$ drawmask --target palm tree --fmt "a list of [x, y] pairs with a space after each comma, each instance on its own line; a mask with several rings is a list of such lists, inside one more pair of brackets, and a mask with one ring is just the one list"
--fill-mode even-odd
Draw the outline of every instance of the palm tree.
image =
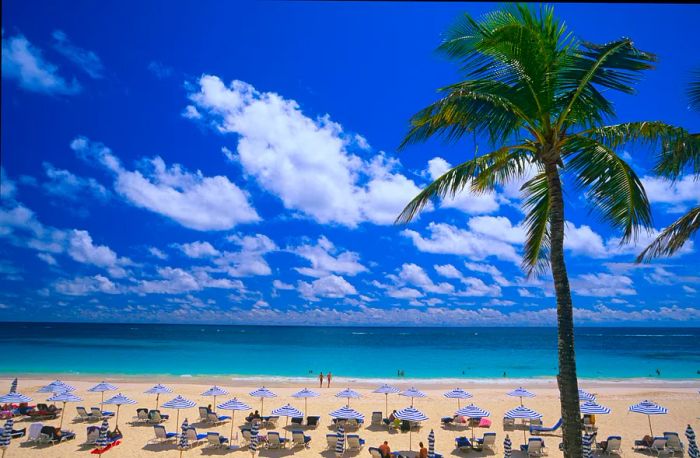
[[[648, 261], [659, 256], [671, 256], [683, 246], [700, 228], [700, 206], [696, 206], [665, 229], [659, 235], [637, 258], [636, 262]], [[696, 178], [700, 179], [700, 134], [692, 134], [681, 148], [665, 148], [660, 157], [656, 167], [656, 173], [675, 182], [689, 166]], [[689, 86], [688, 93], [690, 101], [690, 108], [700, 113], [700, 71], [697, 71]]]
[[581, 454], [581, 424], [574, 347], [573, 308], [564, 255], [564, 230], [565, 224], [562, 175], [584, 192], [588, 203], [628, 241], [651, 224], [649, 203], [641, 182], [630, 166], [615, 153], [616, 147], [634, 141], [673, 143], [685, 133], [660, 122], [639, 122], [605, 126], [605, 121], [615, 116], [614, 108], [603, 92], [612, 90], [630, 94], [642, 71], [652, 68], [655, 57], [636, 48], [628, 37], [601, 45], [578, 41], [555, 16], [551, 7], [541, 7], [538, 13], [523, 5], [512, 5], [476, 20], [466, 13], [450, 30], [438, 49], [459, 63], [467, 79], [440, 89], [443, 98], [412, 116], [410, 129], [400, 148], [439, 135], [455, 141], [467, 134], [485, 134], [495, 149], [456, 166], [430, 184], [406, 206], [396, 221], [408, 223], [431, 200], [457, 194], [466, 187], [477, 193], [489, 192], [509, 181], [523, 178], [532, 167], [536, 174], [522, 185], [527, 233], [524, 249], [523, 267], [529, 275], [541, 273], [550, 267], [553, 277], [557, 302], [559, 384], [565, 456], [579, 458]]

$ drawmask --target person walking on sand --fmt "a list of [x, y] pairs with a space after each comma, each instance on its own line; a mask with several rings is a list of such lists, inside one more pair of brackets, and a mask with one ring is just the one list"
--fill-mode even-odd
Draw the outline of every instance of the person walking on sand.
[[320, 388], [322, 388], [323, 387], [324, 375], [322, 371], [319, 375]]
[[331, 372], [329, 371], [327, 375], [327, 387], [330, 388], [330, 387], [332, 376]]

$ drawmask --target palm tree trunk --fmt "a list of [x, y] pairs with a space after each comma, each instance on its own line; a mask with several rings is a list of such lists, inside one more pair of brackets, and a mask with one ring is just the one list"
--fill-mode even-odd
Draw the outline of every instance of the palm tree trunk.
[[555, 287], [557, 307], [558, 335], [558, 349], [559, 371], [557, 378], [560, 394], [561, 413], [563, 421], [563, 431], [564, 453], [565, 458], [578, 458], [582, 456], [582, 427], [579, 402], [574, 343], [573, 308], [570, 289], [564, 258], [564, 209], [562, 189], [557, 164], [553, 162], [547, 162], [545, 167], [550, 193], [550, 262]]

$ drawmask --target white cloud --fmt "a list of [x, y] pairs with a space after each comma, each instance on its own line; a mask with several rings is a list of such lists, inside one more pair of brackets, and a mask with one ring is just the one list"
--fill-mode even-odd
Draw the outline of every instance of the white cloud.
[[396, 276], [393, 275], [389, 276], [398, 286], [402, 286], [407, 285], [416, 287], [427, 293], [448, 294], [454, 292], [454, 286], [446, 282], [435, 284], [430, 278], [423, 268], [413, 263], [404, 263]]
[[299, 281], [297, 288], [302, 297], [310, 301], [317, 301], [321, 298], [340, 298], [351, 295], [357, 294], [355, 287], [340, 276], [334, 275], [330, 275], [316, 279], [312, 282]]
[[61, 54], [79, 67], [92, 78], [99, 79], [103, 77], [104, 68], [99, 56], [93, 52], [73, 45], [65, 33], [59, 30], [55, 30], [52, 35], [54, 39], [54, 48]]
[[155, 247], [149, 247], [148, 250], [151, 255], [159, 259], [164, 260], [168, 259], [168, 256], [161, 250]]
[[[441, 203], [441, 208], [454, 208], [462, 211], [468, 214], [478, 214], [491, 213], [497, 211], [500, 207], [497, 194], [494, 192], [476, 194], [469, 189], [469, 184], [465, 188], [454, 196], [446, 196]], [[431, 180], [435, 180], [448, 171], [453, 166], [441, 157], [436, 157], [428, 161], [428, 166], [427, 173]]]
[[86, 178], [80, 177], [66, 170], [57, 169], [50, 163], [44, 162], [43, 166], [47, 177], [50, 180], [42, 184], [43, 189], [50, 194], [60, 196], [73, 201], [83, 200], [85, 196], [93, 196], [100, 200], [105, 201], [109, 198], [110, 194], [108, 190], [93, 178]]
[[607, 248], [604, 244], [603, 238], [586, 225], [576, 227], [573, 223], [567, 222], [565, 229], [565, 233], [564, 248], [575, 254], [579, 254], [595, 258], [605, 258], [610, 256]]
[[58, 74], [58, 68], [43, 58], [41, 50], [35, 47], [22, 35], [18, 35], [2, 39], [2, 78], [15, 79], [22, 88], [29, 91], [50, 94], [56, 94], [71, 95], [80, 92], [81, 88], [77, 80], [73, 79], [70, 83]]
[[147, 294], [178, 294], [202, 290], [207, 288], [228, 289], [235, 289], [240, 290], [244, 289], [243, 283], [238, 280], [232, 280], [224, 278], [213, 278], [203, 271], [193, 272], [188, 272], [180, 268], [165, 267], [157, 270], [159, 279], [153, 280], [143, 280], [139, 282], [138, 286], [133, 289], [137, 292]]
[[291, 290], [295, 289], [293, 285], [284, 282], [276, 279], [273, 282], [273, 288], [277, 290]]
[[39, 253], [38, 252], [37, 257], [48, 264], [53, 266], [57, 265], [57, 262], [53, 255], [52, 255], [48, 253]]
[[131, 263], [127, 258], [118, 258], [115, 252], [106, 246], [94, 245], [92, 238], [87, 231], [79, 230], [71, 230], [68, 236], [67, 254], [73, 259], [78, 262], [94, 265], [108, 270], [111, 276], [120, 278], [125, 276], [126, 272], [122, 266]]
[[517, 291], [520, 297], [526, 297], [530, 298], [532, 297], [536, 297], [536, 295], [527, 289], [525, 288], [518, 288], [518, 290]]
[[[461, 296], [474, 296], [478, 297], [485, 296], [500, 296], [502, 292], [500, 287], [497, 285], [488, 285], [482, 280], [478, 278], [466, 276], [454, 266], [450, 264], [444, 265], [434, 265], [435, 271], [439, 274], [447, 278], [456, 279], [468, 287], [464, 290], [456, 291], [456, 295]], [[495, 270], [500, 274], [497, 269]]]
[[178, 164], [168, 167], [160, 156], [142, 162], [143, 171], [128, 171], [122, 167], [119, 160], [108, 148], [98, 143], [93, 143], [83, 137], [78, 137], [71, 144], [71, 148], [81, 157], [95, 159], [115, 174], [115, 191], [136, 207], [144, 208], [172, 219], [186, 227], [200, 231], [217, 230], [228, 230], [240, 224], [258, 222], [260, 218], [249, 202], [247, 194], [223, 176], [205, 177], [201, 172], [191, 173]]
[[665, 179], [660, 177], [648, 176], [642, 177], [641, 180], [646, 191], [650, 202], [653, 204], [660, 204], [664, 205], [669, 213], [680, 213], [684, 212], [691, 206], [700, 204], [700, 180], [692, 176], [688, 175], [674, 182]]
[[92, 277], [79, 277], [72, 280], [59, 280], [54, 285], [54, 289], [58, 292], [62, 294], [77, 296], [89, 295], [96, 293], [100, 293], [115, 294], [119, 292], [117, 286], [109, 279], [101, 275], [96, 275]]
[[201, 258], [212, 257], [220, 254], [220, 252], [216, 249], [208, 242], [194, 241], [196, 242], [181, 244], [176, 246], [187, 256], [191, 258]]
[[212, 261], [222, 271], [233, 277], [258, 276], [270, 275], [273, 272], [263, 256], [278, 249], [277, 245], [271, 239], [264, 235], [260, 234], [252, 236], [240, 236], [236, 235], [228, 237], [229, 241], [241, 247], [238, 252], [226, 251]]
[[237, 158], [247, 175], [254, 177], [262, 188], [280, 198], [286, 208], [297, 211], [320, 223], [335, 223], [351, 227], [365, 221], [381, 224], [391, 224], [403, 208], [419, 191], [414, 182], [395, 171], [399, 161], [387, 159], [382, 153], [367, 162], [352, 152], [353, 147], [363, 150], [369, 146], [343, 131], [342, 126], [332, 121], [327, 115], [313, 119], [304, 115], [296, 102], [270, 92], [261, 93], [245, 82], [234, 80], [228, 88], [217, 76], [205, 75], [199, 79], [198, 91], [190, 94], [191, 105], [186, 108], [184, 116], [191, 119], [204, 119], [220, 132], [238, 134]]
[[331, 273], [353, 276], [359, 273], [367, 271], [367, 268], [359, 262], [359, 256], [357, 253], [348, 251], [340, 252], [326, 236], [321, 236], [315, 245], [308, 244], [290, 248], [289, 251], [305, 259], [310, 262], [311, 267], [306, 267], [296, 268], [297, 271], [303, 275], [314, 277], [321, 277], [326, 276]]
[[0, 200], [3, 202], [8, 202], [14, 200], [16, 192], [16, 186], [15, 182], [8, 177], [5, 172], [4, 168], [0, 167]]
[[609, 297], [633, 295], [638, 294], [634, 288], [633, 280], [629, 277], [622, 275], [618, 275], [603, 273], [595, 274], [583, 274], [571, 279], [571, 288], [574, 294], [582, 296], [605, 297]]
[[489, 274], [498, 285], [503, 286], [510, 286], [513, 284], [504, 277], [501, 271], [495, 266], [491, 264], [480, 263], [466, 262], [465, 261], [464, 265], [467, 269], [474, 272], [485, 273]]
[[697, 289], [694, 288], [687, 285], [683, 285], [682, 287], [684, 291], [690, 295], [697, 293]]

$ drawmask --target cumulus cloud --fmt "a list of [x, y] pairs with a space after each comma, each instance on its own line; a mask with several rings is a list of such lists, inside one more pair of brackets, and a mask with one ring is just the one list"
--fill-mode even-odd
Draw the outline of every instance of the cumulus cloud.
[[227, 237], [229, 241], [240, 247], [240, 251], [225, 251], [215, 258], [213, 262], [217, 267], [218, 271], [224, 272], [233, 277], [260, 276], [270, 275], [272, 271], [264, 256], [278, 249], [277, 245], [267, 236], [260, 234], [244, 236], [235, 235]]
[[159, 278], [151, 280], [141, 280], [133, 291], [144, 294], [179, 294], [202, 290], [208, 288], [243, 290], [244, 286], [242, 282], [238, 280], [232, 280], [225, 278], [214, 278], [204, 271], [190, 272], [180, 268], [164, 267], [157, 270]]
[[321, 236], [315, 245], [307, 244], [287, 249], [292, 253], [305, 259], [310, 262], [311, 267], [304, 267], [296, 268], [297, 271], [303, 275], [314, 277], [322, 277], [332, 273], [353, 276], [359, 273], [367, 271], [367, 268], [359, 262], [359, 254], [354, 252], [347, 251], [341, 252], [335, 247], [333, 243], [324, 236]]
[[571, 279], [571, 288], [574, 294], [582, 296], [603, 297], [609, 297], [635, 295], [638, 294], [634, 288], [633, 280], [629, 276], [603, 273], [595, 274], [582, 274]]
[[444, 282], [437, 284], [433, 282], [423, 268], [413, 263], [404, 263], [397, 274], [387, 276], [398, 286], [404, 286], [406, 285], [416, 287], [427, 293], [448, 294], [454, 292], [454, 287], [451, 283]]
[[335, 275], [328, 275], [309, 282], [299, 281], [297, 287], [298, 291], [302, 297], [310, 301], [317, 301], [321, 298], [340, 298], [357, 294], [356, 288], [341, 276]]
[[212, 246], [209, 242], [196, 241], [194, 242], [176, 245], [185, 255], [191, 258], [203, 258], [212, 257], [220, 254], [220, 252]]
[[277, 279], [276, 278], [273, 282], [273, 288], [277, 290], [293, 290], [295, 289], [294, 285], [289, 284], [284, 282]]
[[109, 279], [101, 275], [97, 275], [90, 277], [80, 277], [70, 280], [59, 280], [54, 285], [54, 289], [59, 293], [74, 296], [79, 296], [90, 295], [96, 293], [115, 294], [119, 292], [117, 286]]
[[126, 258], [119, 258], [115, 252], [108, 247], [103, 245], [95, 245], [90, 235], [87, 231], [79, 230], [72, 230], [69, 234], [68, 239], [67, 254], [73, 259], [78, 262], [94, 265], [105, 269], [114, 277], [122, 277], [126, 276], [127, 272], [122, 266], [130, 264], [130, 260]]
[[[500, 207], [497, 196], [495, 192], [477, 194], [469, 190], [467, 185], [462, 191], [454, 196], [446, 196], [441, 202], [440, 206], [443, 208], [454, 208], [462, 211], [468, 214], [479, 214], [492, 213], [498, 210]], [[428, 161], [428, 166], [427, 173], [431, 180], [435, 180], [452, 168], [451, 164], [441, 157], [436, 157]]]
[[435, 265], [434, 268], [438, 274], [446, 278], [457, 279], [466, 286], [465, 290], [456, 291], [456, 295], [461, 296], [474, 296], [478, 297], [485, 296], [500, 296], [502, 291], [499, 285], [488, 285], [482, 280], [478, 278], [465, 275], [450, 263], [445, 265]]
[[28, 91], [50, 94], [72, 95], [81, 91], [81, 85], [74, 79], [69, 83], [65, 78], [58, 74], [58, 67], [44, 59], [41, 50], [34, 46], [22, 35], [17, 35], [12, 37], [2, 38], [2, 77], [16, 80], [20, 87]]
[[365, 150], [370, 146], [355, 136], [344, 132], [341, 125], [332, 121], [328, 115], [313, 119], [303, 114], [298, 104], [275, 93], [258, 91], [248, 83], [235, 80], [227, 87], [217, 76], [205, 75], [200, 78], [197, 90], [190, 94], [191, 105], [185, 108], [184, 117], [205, 121], [220, 132], [236, 134], [238, 139], [235, 157], [247, 175], [252, 176], [264, 190], [280, 198], [286, 208], [300, 213], [320, 223], [333, 223], [353, 227], [365, 221], [381, 224], [391, 224], [407, 202], [420, 191], [414, 182], [396, 171], [399, 166], [398, 161], [379, 154], [368, 160], [362, 159], [352, 149]]
[[48, 180], [42, 184], [42, 188], [49, 194], [59, 196], [75, 202], [83, 199], [89, 195], [103, 201], [109, 200], [110, 192], [93, 178], [88, 178], [80, 177], [67, 170], [58, 169], [48, 162], [44, 162], [43, 165]]
[[700, 204], [700, 181], [692, 176], [688, 175], [674, 182], [665, 179], [660, 177], [648, 176], [642, 177], [641, 180], [646, 191], [650, 202], [653, 204], [662, 204], [668, 213], [680, 213], [684, 212], [690, 207]]
[[260, 218], [249, 202], [248, 195], [226, 177], [222, 176], [206, 177], [199, 171], [191, 173], [178, 164], [169, 166], [159, 157], [141, 162], [142, 170], [129, 171], [123, 168], [118, 158], [104, 145], [92, 142], [84, 137], [78, 137], [71, 143], [71, 147], [79, 157], [95, 159], [115, 175], [114, 187], [116, 192], [126, 200], [135, 206], [149, 210], [169, 218], [188, 228], [202, 231], [231, 229], [240, 224], [258, 222]]
[[63, 31], [57, 30], [52, 33], [54, 40], [54, 49], [83, 70], [86, 74], [95, 79], [99, 79], [103, 77], [104, 67], [98, 55], [91, 51], [78, 47], [71, 42]]
[[161, 260], [166, 260], [168, 257], [166, 253], [156, 247], [149, 247], [148, 250], [151, 255]]

